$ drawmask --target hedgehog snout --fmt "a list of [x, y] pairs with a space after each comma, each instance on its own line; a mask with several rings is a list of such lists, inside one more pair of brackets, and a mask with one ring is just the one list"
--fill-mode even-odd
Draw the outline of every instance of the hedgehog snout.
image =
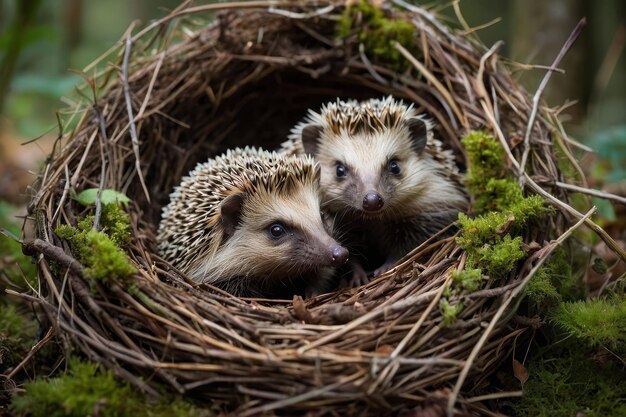
[[347, 249], [341, 246], [337, 245], [331, 249], [332, 259], [330, 264], [334, 267], [338, 267], [344, 265], [348, 261], [349, 253]]
[[370, 212], [374, 212], [378, 211], [383, 208], [384, 204], [384, 199], [378, 192], [374, 191], [368, 191], [366, 195], [364, 196], [362, 204], [363, 210]]

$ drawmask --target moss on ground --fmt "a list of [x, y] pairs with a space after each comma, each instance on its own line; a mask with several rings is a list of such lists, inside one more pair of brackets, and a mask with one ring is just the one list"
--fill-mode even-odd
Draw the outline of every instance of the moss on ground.
[[548, 262], [539, 270], [528, 284], [525, 290], [528, 297], [528, 301], [529, 315], [539, 314], [545, 317], [551, 317], [552, 311], [563, 301], [573, 301], [582, 299], [584, 296], [584, 285], [581, 278], [582, 274], [580, 269], [584, 268], [574, 264], [577, 262], [570, 254], [572, 248], [566, 248], [561, 247], [556, 249]]
[[126, 383], [118, 382], [109, 370], [102, 369], [92, 363], [82, 362], [73, 358], [70, 362], [69, 372], [62, 376], [46, 380], [42, 378], [26, 384], [24, 394], [14, 398], [10, 407], [11, 411], [19, 415], [35, 417], [75, 417], [89, 416], [112, 417], [132, 416], [143, 417], [195, 416], [210, 415], [208, 411], [203, 411], [188, 403], [176, 400], [170, 401], [162, 401], [156, 404], [147, 403], [146, 398]]
[[103, 205], [101, 220], [102, 230], [93, 229], [95, 217], [90, 215], [79, 221], [76, 227], [65, 225], [58, 227], [55, 231], [58, 236], [68, 241], [74, 253], [85, 267], [85, 276], [94, 280], [123, 282], [131, 275], [136, 272], [136, 268], [132, 265], [122, 248], [130, 242], [130, 225], [128, 217], [121, 207], [116, 204]]
[[[22, 248], [20, 243], [6, 236], [0, 234], [0, 277], [4, 277], [16, 290], [27, 290], [27, 284], [35, 286], [37, 272], [36, 267], [32, 259], [22, 253]], [[21, 227], [18, 219], [13, 217], [16, 208], [5, 202], [0, 201], [0, 228], [4, 229], [15, 236], [19, 236]], [[0, 289], [4, 288], [4, 284], [0, 284]]]
[[624, 371], [623, 364], [611, 361], [602, 364], [589, 358], [590, 354], [573, 343], [569, 343], [564, 347], [554, 348], [539, 356], [532, 357], [528, 365], [529, 378], [524, 386], [524, 396], [508, 405], [513, 416], [560, 417], [572, 417], [580, 415], [587, 417], [618, 417], [626, 415], [626, 384], [624, 384]]
[[0, 305], [0, 369], [7, 369], [18, 364], [28, 352], [35, 342], [36, 322], [22, 313], [17, 306], [9, 304], [10, 305]]
[[363, 43], [366, 54], [387, 64], [396, 69], [406, 69], [410, 64], [393, 45], [394, 41], [398, 42], [415, 55], [417, 43], [414, 25], [409, 21], [401, 18], [391, 19], [385, 16], [384, 11], [368, 1], [361, 1], [346, 8], [337, 25], [337, 37], [345, 38], [358, 33], [359, 40]]
[[585, 345], [589, 348], [603, 347], [626, 359], [626, 297], [614, 297], [607, 299], [593, 299], [581, 301], [561, 303], [553, 312], [552, 319], [555, 325]]

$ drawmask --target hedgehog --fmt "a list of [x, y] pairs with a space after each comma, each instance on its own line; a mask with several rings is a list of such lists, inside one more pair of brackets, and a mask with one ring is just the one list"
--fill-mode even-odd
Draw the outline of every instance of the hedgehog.
[[311, 157], [291, 157], [255, 148], [229, 150], [220, 156], [197, 165], [173, 192], [170, 197], [170, 203], [163, 210], [157, 236], [159, 252], [167, 261], [194, 281], [214, 285], [238, 296], [282, 297], [302, 293], [309, 298], [329, 289], [334, 268], [342, 265], [348, 260], [348, 251], [330, 236], [332, 225], [321, 216], [319, 191], [320, 169]]
[[344, 233], [343, 242], [351, 252], [351, 270], [344, 279], [344, 285], [357, 286], [368, 282], [371, 276], [375, 277], [389, 270], [406, 254], [430, 237], [455, 221], [459, 212], [467, 208], [468, 197], [452, 151], [443, 149], [442, 143], [433, 137], [433, 127], [429, 118], [416, 112], [415, 108], [389, 96], [360, 102], [353, 100], [326, 103], [318, 113], [310, 109], [306, 118], [292, 129], [287, 141], [281, 145], [280, 153], [292, 156], [312, 155], [321, 165], [322, 209], [338, 220], [338, 229]]

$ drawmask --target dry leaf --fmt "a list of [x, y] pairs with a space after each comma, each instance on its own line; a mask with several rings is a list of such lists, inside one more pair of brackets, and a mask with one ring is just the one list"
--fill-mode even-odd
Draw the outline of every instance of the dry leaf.
[[514, 375], [520, 382], [523, 388], [524, 383], [526, 382], [529, 376], [528, 370], [525, 368], [523, 364], [515, 359], [513, 359], [513, 367]]
[[394, 350], [394, 348], [393, 346], [388, 344], [385, 344], [380, 346], [376, 348], [376, 353], [389, 356], [387, 355], [391, 354]]
[[301, 296], [295, 295], [293, 299], [293, 310], [296, 317], [300, 320], [306, 323], [316, 323], [310, 312], [307, 308]]

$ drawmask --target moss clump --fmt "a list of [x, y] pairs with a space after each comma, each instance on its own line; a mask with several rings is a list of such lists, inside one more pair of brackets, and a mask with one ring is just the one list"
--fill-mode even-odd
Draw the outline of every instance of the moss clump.
[[513, 270], [518, 261], [524, 258], [525, 253], [521, 246], [522, 242], [521, 236], [513, 238], [507, 234], [502, 240], [492, 245], [485, 245], [476, 249], [468, 254], [468, 261], [470, 266], [480, 266], [489, 276], [496, 277], [503, 277]]
[[99, 369], [95, 364], [82, 362], [73, 358], [70, 363], [70, 370], [66, 375], [48, 380], [41, 379], [25, 384], [25, 395], [14, 398], [10, 407], [12, 411], [34, 417], [80, 417], [90, 415], [104, 417], [139, 416], [137, 417], [194, 416], [201, 415], [200, 411], [190, 404], [179, 401], [165, 402], [155, 405], [147, 404], [145, 398], [137, 393], [127, 384], [117, 382], [110, 371]]
[[131, 265], [127, 256], [120, 246], [125, 246], [130, 240], [130, 226], [129, 221], [123, 210], [116, 205], [111, 204], [103, 206], [102, 219], [102, 230], [93, 230], [94, 216], [90, 215], [79, 221], [76, 227], [65, 225], [58, 227], [55, 232], [60, 237], [68, 240], [73, 251], [85, 267], [85, 275], [89, 278], [102, 281], [113, 280], [119, 282], [136, 272], [135, 266]]
[[522, 248], [522, 241], [521, 237], [512, 238], [508, 233], [503, 237], [497, 232], [506, 226], [511, 216], [501, 212], [491, 212], [473, 219], [471, 219], [463, 214], [459, 215], [461, 227], [461, 235], [457, 238], [457, 242], [468, 254], [467, 264], [469, 268], [480, 268], [489, 276], [497, 278], [503, 277], [511, 271], [519, 260], [523, 258], [525, 254]]
[[541, 313], [547, 316], [551, 316], [551, 311], [563, 301], [573, 301], [581, 299], [584, 295], [584, 286], [580, 277], [583, 266], [579, 267], [575, 264], [576, 260], [569, 256], [568, 251], [562, 248], [558, 248], [553, 254], [549, 261], [540, 269], [529, 283], [525, 290], [529, 300], [529, 307], [532, 314]]
[[[107, 204], [103, 206], [101, 220], [102, 229], [111, 239], [117, 246], [125, 247], [130, 243], [131, 237], [131, 227], [127, 213], [123, 210], [121, 206], [117, 204]], [[90, 221], [93, 226], [93, 217]]]
[[403, 19], [393, 19], [387, 18], [382, 10], [367, 1], [362, 1], [347, 8], [341, 16], [337, 26], [337, 35], [342, 39], [358, 32], [359, 40], [363, 43], [366, 53], [388, 64], [397, 69], [406, 69], [409, 63], [393, 45], [394, 41], [398, 42], [408, 50], [414, 52], [417, 44], [415, 34], [415, 27], [410, 21]]
[[607, 299], [593, 299], [569, 303], [561, 303], [554, 313], [553, 322], [562, 329], [591, 348], [602, 346], [612, 351], [622, 355], [626, 354], [626, 297]]
[[461, 140], [467, 152], [468, 157], [469, 169], [467, 175], [467, 184], [470, 191], [474, 195], [479, 194], [486, 189], [486, 182], [492, 179], [506, 178], [504, 151], [502, 147], [494, 137], [482, 131], [476, 131], [470, 133]]
[[0, 305], [0, 364], [3, 370], [17, 364], [31, 348], [35, 341], [36, 326], [34, 321], [21, 314], [15, 306], [11, 305]]
[[443, 319], [441, 325], [442, 327], [446, 327], [450, 325], [455, 321], [457, 316], [463, 309], [463, 305], [459, 303], [455, 305], [450, 304], [448, 300], [443, 297], [440, 301], [440, 310], [442, 314]]
[[517, 182], [507, 174], [503, 150], [499, 142], [492, 136], [484, 132], [472, 132], [462, 139], [468, 155], [469, 165], [467, 176], [468, 189], [474, 197], [474, 207], [477, 213], [484, 213], [492, 211], [498, 211], [515, 217], [517, 225], [523, 225], [528, 219], [544, 214], [547, 210], [539, 196], [523, 197], [521, 190]]
[[462, 141], [467, 151], [469, 162], [467, 181], [468, 187], [474, 198], [474, 209], [482, 215], [472, 218], [462, 213], [458, 215], [462, 234], [456, 239], [459, 244], [468, 254], [468, 268], [481, 268], [490, 277], [499, 278], [506, 276], [525, 255], [522, 245], [522, 240], [519, 236], [528, 225], [529, 220], [535, 219], [548, 211], [542, 200], [539, 196], [524, 197], [518, 184], [514, 179], [507, 177], [503, 150], [500, 144], [492, 136], [482, 132], [473, 132], [466, 136]]
[[470, 268], [460, 271], [453, 271], [452, 275], [453, 283], [458, 287], [464, 290], [469, 292], [473, 292], [481, 288], [485, 280], [480, 269], [475, 269]]
[[510, 413], [515, 416], [560, 417], [571, 417], [581, 414], [587, 417], [616, 417], [626, 415], [626, 385], [623, 380], [624, 374], [622, 366], [612, 361], [601, 366], [588, 359], [584, 351], [572, 347], [551, 351], [549, 357], [536, 357], [531, 359], [528, 365], [529, 377], [524, 386], [524, 396], [511, 404]]
[[525, 289], [526, 294], [531, 302], [534, 311], [545, 311], [555, 307], [562, 301], [562, 297], [553, 283], [551, 279], [551, 275], [545, 267], [540, 269], [530, 281]]

